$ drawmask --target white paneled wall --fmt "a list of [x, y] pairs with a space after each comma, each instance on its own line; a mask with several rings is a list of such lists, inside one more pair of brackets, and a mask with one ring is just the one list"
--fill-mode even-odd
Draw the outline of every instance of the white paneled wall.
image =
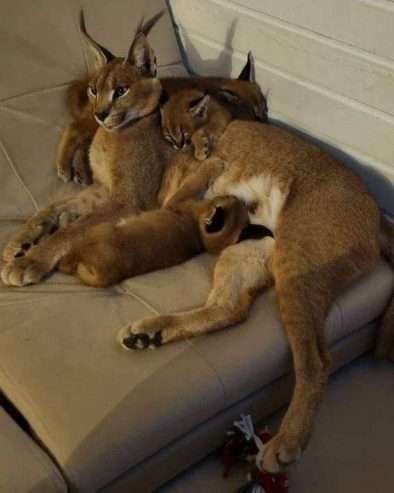
[[197, 73], [207, 75], [226, 75], [237, 76], [245, 61], [245, 55], [250, 49], [255, 54], [258, 82], [269, 95], [270, 115], [332, 145], [382, 173], [394, 184], [394, 2], [389, 0], [170, 0], [191, 68]]

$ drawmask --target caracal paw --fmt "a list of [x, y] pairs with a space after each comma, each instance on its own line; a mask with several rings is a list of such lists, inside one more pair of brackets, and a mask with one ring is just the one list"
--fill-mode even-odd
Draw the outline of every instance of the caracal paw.
[[286, 470], [288, 466], [295, 462], [300, 458], [302, 451], [301, 445], [298, 440], [283, 433], [280, 432], [270, 440], [265, 446], [263, 453], [258, 455], [256, 459], [256, 462], [259, 469], [275, 474], [282, 471]]
[[44, 262], [40, 262], [28, 256], [17, 258], [3, 266], [1, 273], [1, 279], [4, 284], [9, 286], [20, 287], [40, 282], [51, 270]]

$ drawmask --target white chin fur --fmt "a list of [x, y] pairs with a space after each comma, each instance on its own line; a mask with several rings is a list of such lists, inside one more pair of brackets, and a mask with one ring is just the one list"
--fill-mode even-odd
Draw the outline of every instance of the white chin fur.
[[126, 124], [128, 120], [124, 120], [119, 124], [115, 126], [109, 126], [104, 122], [99, 121], [96, 117], [96, 120], [100, 126], [106, 130], [108, 132], [112, 132], [120, 128]]

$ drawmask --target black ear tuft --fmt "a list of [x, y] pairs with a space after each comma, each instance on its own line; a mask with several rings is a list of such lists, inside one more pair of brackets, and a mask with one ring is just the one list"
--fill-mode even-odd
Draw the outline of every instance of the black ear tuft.
[[169, 96], [168, 92], [163, 89], [162, 89], [160, 98], [159, 102], [159, 106], [162, 106], [169, 101]]
[[143, 17], [137, 27], [135, 36], [139, 33], [143, 33], [147, 37], [151, 30], [161, 18], [165, 13], [166, 11], [163, 9], [145, 22]]
[[248, 54], [247, 61], [239, 76], [238, 75], [238, 80], [242, 80], [251, 82], [255, 82], [255, 64], [253, 55], [251, 51], [249, 51]]
[[97, 69], [100, 68], [114, 59], [115, 57], [110, 51], [101, 45], [92, 38], [87, 31], [85, 21], [84, 14], [82, 10], [80, 12], [80, 29], [88, 45], [95, 57], [95, 65]]

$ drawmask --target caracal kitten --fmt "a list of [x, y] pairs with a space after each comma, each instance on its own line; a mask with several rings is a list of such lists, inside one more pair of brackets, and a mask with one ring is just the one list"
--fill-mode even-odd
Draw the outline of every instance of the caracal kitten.
[[214, 147], [232, 118], [231, 112], [221, 103], [215, 100], [212, 96], [196, 89], [191, 89], [187, 90], [183, 90], [170, 97], [169, 101], [164, 104], [161, 109], [161, 122], [163, 137], [176, 149], [183, 149], [192, 144], [195, 158], [200, 161], [207, 159], [211, 154]]
[[212, 253], [218, 253], [227, 246], [237, 243], [249, 221], [247, 207], [235, 197], [219, 197], [212, 199], [196, 200], [195, 196], [207, 187], [223, 171], [223, 163], [215, 157], [202, 163], [196, 173], [186, 179], [183, 185], [165, 207], [136, 215], [127, 215], [116, 221], [102, 223], [89, 229], [73, 242], [73, 247], [60, 262], [59, 271], [77, 276], [85, 284], [97, 287], [106, 287], [120, 282], [130, 277], [181, 263], [205, 250]]

